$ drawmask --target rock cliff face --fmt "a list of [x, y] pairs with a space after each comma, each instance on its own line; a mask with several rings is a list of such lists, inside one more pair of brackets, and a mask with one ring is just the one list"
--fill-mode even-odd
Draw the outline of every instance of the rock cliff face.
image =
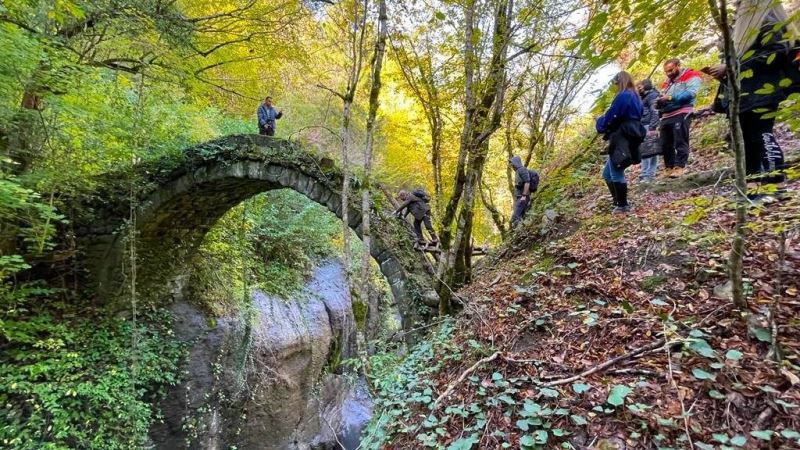
[[357, 435], [369, 416], [369, 401], [364, 391], [348, 384], [338, 367], [340, 361], [355, 356], [355, 326], [349, 294], [341, 265], [329, 261], [317, 268], [306, 288], [290, 301], [272, 298], [260, 292], [254, 292], [250, 309], [235, 317], [218, 318], [215, 322], [187, 303], [177, 302], [170, 308], [175, 316], [175, 335], [190, 344], [184, 382], [170, 391], [161, 406], [165, 421], [151, 429], [152, 442], [158, 449], [226, 449], [234, 445], [239, 449], [324, 449], [336, 447], [336, 439], [357, 447]]

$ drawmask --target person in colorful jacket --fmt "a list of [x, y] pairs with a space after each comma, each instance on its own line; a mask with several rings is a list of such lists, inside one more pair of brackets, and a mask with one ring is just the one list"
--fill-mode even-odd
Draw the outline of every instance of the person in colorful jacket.
[[[775, 119], [773, 113], [777, 111], [781, 102], [788, 97], [790, 90], [785, 81], [797, 79], [800, 72], [800, 62], [793, 60], [795, 53], [799, 58], [798, 43], [800, 36], [797, 25], [792, 22], [782, 5], [771, 0], [741, 0], [736, 3], [733, 37], [741, 72], [749, 71], [751, 76], [741, 77], [741, 95], [739, 105], [739, 116], [745, 149], [746, 174], [750, 180], [766, 184], [783, 182], [784, 155], [773, 131]], [[722, 82], [714, 107], [718, 112], [727, 111], [728, 103], [726, 96], [726, 65], [721, 64], [703, 70]], [[747, 193], [751, 200], [770, 202], [771, 196], [757, 189]], [[771, 85], [772, 89], [763, 89], [767, 85]]]
[[701, 85], [701, 73], [695, 70], [681, 68], [681, 63], [679, 59], [673, 58], [666, 61], [663, 66], [667, 79], [661, 86], [661, 94], [657, 99], [657, 106], [660, 112], [660, 125], [659, 129], [661, 149], [663, 153], [667, 176], [673, 178], [681, 176], [685, 173], [689, 155], [689, 133], [691, 117], [696, 97]]

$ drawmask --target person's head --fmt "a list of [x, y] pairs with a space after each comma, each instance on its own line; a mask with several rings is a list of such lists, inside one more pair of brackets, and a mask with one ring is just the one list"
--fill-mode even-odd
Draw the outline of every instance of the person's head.
[[523, 167], [522, 164], [521, 158], [518, 156], [510, 156], [508, 160], [509, 165], [515, 170], [520, 168]]
[[269, 107], [272, 106], [272, 98], [271, 96], [267, 96], [264, 101], [264, 104]]
[[643, 79], [645, 80], [641, 80], [636, 83], [636, 90], [640, 93], [638, 94], [643, 95], [645, 94], [653, 89], [652, 81], [649, 79]]
[[797, 25], [789, 17], [780, 0], [737, 0], [733, 28], [733, 38], [737, 55], [741, 58], [755, 42], [761, 28], [765, 24], [779, 24], [786, 27], [788, 35], [785, 40], [786, 44], [800, 38], [800, 32]]
[[404, 190], [400, 190], [397, 195], [399, 200], [402, 201], [404, 201], [408, 199], [408, 192]]
[[626, 90], [629, 90], [636, 93], [634, 82], [632, 77], [627, 71], [622, 71], [617, 73], [612, 80], [612, 82], [617, 88], [617, 93], [620, 93]]
[[671, 58], [666, 61], [663, 66], [664, 73], [670, 80], [674, 80], [680, 75], [681, 67], [681, 61], [677, 58]]

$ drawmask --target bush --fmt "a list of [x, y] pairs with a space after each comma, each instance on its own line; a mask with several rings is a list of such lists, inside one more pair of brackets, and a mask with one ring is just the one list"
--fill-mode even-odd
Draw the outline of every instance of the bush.
[[169, 329], [168, 313], [148, 314], [137, 322], [137, 343], [134, 350], [132, 321], [120, 318], [98, 319], [91, 317], [79, 317], [72, 311], [56, 308], [25, 313], [25, 308], [17, 308], [17, 315], [6, 315], [0, 324], [2, 356], [0, 362], [0, 447], [20, 449], [128, 449], [145, 444], [150, 425], [157, 418], [149, 403], [158, 397], [153, 387], [176, 383], [182, 348]]

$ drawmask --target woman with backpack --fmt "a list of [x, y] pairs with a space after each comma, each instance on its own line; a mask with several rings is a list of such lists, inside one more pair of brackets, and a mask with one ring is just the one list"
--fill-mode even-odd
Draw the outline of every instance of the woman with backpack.
[[609, 143], [607, 151], [609, 156], [604, 166], [602, 174], [612, 196], [614, 206], [613, 213], [627, 213], [630, 209], [627, 199], [627, 185], [624, 171], [630, 165], [639, 162], [639, 147], [646, 135], [646, 131], [641, 123], [643, 112], [643, 106], [635, 87], [631, 75], [624, 71], [620, 71], [611, 81], [616, 87], [616, 94], [609, 109], [600, 117], [596, 121], [596, 129]]
[[[797, 41], [800, 37], [796, 25], [790, 22], [788, 15], [779, 1], [771, 0], [740, 0], [736, 5], [733, 34], [733, 38], [741, 73], [749, 75], [741, 77], [741, 95], [739, 105], [739, 116], [745, 147], [746, 173], [751, 180], [763, 183], [780, 183], [785, 179], [782, 171], [785, 167], [783, 152], [775, 137], [773, 130], [775, 120], [774, 113], [782, 101], [787, 98], [792, 88], [797, 89], [798, 78]], [[726, 64], [721, 64], [702, 70], [723, 82], [713, 108], [719, 112], [727, 111], [728, 102], [725, 95]], [[767, 200], [766, 195], [757, 191], [747, 193], [750, 200]]]

